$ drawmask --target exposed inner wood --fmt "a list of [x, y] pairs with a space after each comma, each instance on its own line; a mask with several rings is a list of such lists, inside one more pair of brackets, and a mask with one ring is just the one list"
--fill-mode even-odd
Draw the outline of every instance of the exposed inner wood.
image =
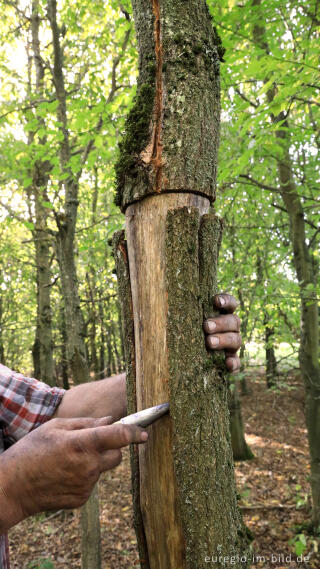
[[[166, 217], [168, 210], [186, 206], [197, 207], [202, 215], [208, 212], [210, 203], [207, 198], [193, 194], [181, 193], [172, 193], [163, 195], [151, 196], [129, 206], [126, 211], [126, 227], [134, 319], [136, 362], [136, 389], [138, 410], [168, 401], [168, 357], [166, 332], [167, 326], [167, 295], [165, 269], [165, 239]], [[149, 440], [147, 445], [139, 447], [140, 483], [140, 501], [149, 554], [150, 569], [185, 569], [184, 539], [178, 509], [177, 487], [173, 468], [171, 418], [165, 417], [149, 428]]]

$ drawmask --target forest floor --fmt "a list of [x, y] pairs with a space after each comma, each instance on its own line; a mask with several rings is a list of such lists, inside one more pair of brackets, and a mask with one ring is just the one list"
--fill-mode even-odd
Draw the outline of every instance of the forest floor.
[[[254, 536], [252, 544], [255, 557], [252, 566], [258, 569], [318, 569], [320, 565], [319, 541], [300, 528], [310, 520], [310, 488], [307, 480], [309, 472], [307, 439], [303, 411], [303, 388], [298, 376], [287, 379], [290, 387], [274, 391], [266, 390], [263, 372], [258, 368], [250, 373], [249, 385], [251, 393], [241, 399], [247, 441], [255, 456], [254, 460], [236, 463], [236, 474], [238, 490], [241, 497], [240, 503], [246, 524]], [[11, 569], [75, 569], [80, 567], [79, 511], [37, 516], [24, 521], [10, 532]], [[102, 569], [135, 569], [139, 567], [135, 535], [132, 525], [129, 454], [126, 449], [123, 461], [118, 468], [105, 474], [100, 481], [102, 549], [103, 555]], [[309, 558], [301, 560], [301, 555]]]

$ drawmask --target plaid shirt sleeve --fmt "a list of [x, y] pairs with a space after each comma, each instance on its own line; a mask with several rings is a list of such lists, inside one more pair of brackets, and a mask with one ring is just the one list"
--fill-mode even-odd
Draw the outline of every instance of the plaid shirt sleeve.
[[[61, 401], [65, 391], [56, 387], [51, 387], [35, 379], [26, 377], [9, 369], [0, 363], [0, 453], [34, 429], [51, 418]], [[0, 569], [10, 569], [8, 539], [7, 533], [0, 537]]]
[[63, 397], [65, 390], [55, 387], [51, 387], [33, 378], [26, 378], [21, 374], [14, 372], [8, 368], [0, 364], [0, 422], [4, 443], [6, 448], [51, 418]]

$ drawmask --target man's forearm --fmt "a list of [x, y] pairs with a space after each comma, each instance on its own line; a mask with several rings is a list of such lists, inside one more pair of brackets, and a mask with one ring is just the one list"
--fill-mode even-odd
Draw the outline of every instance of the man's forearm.
[[101, 380], [78, 385], [66, 392], [54, 416], [58, 418], [92, 417], [100, 418], [98, 417], [112, 416], [115, 421], [126, 415], [126, 388], [125, 373]]

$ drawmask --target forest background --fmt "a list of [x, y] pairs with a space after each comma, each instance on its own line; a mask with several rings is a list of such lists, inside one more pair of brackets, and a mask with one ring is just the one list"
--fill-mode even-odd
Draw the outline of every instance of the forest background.
[[[69, 364], [73, 360], [75, 343], [65, 316], [70, 304], [64, 283], [71, 278], [78, 333], [94, 380], [124, 370], [124, 361], [116, 278], [111, 240], [113, 233], [124, 226], [124, 217], [114, 203], [115, 168], [126, 117], [136, 93], [137, 55], [130, 2], [61, 0], [56, 7], [54, 0], [1, 0], [0, 37], [0, 362], [11, 368], [66, 388], [70, 386]], [[216, 210], [224, 219], [224, 232], [219, 264], [219, 287], [238, 297], [243, 345], [241, 350], [242, 366], [237, 383], [243, 394], [247, 391], [246, 379], [251, 366], [266, 365], [266, 385], [273, 390], [292, 389], [289, 379], [304, 363], [300, 319], [310, 315], [312, 359], [318, 362], [319, 226], [319, 54], [319, 1], [267, 0], [222, 0], [218, 2], [207, 1], [225, 52], [221, 70], [222, 117]], [[186, 54], [191, 67], [197, 53]]]

